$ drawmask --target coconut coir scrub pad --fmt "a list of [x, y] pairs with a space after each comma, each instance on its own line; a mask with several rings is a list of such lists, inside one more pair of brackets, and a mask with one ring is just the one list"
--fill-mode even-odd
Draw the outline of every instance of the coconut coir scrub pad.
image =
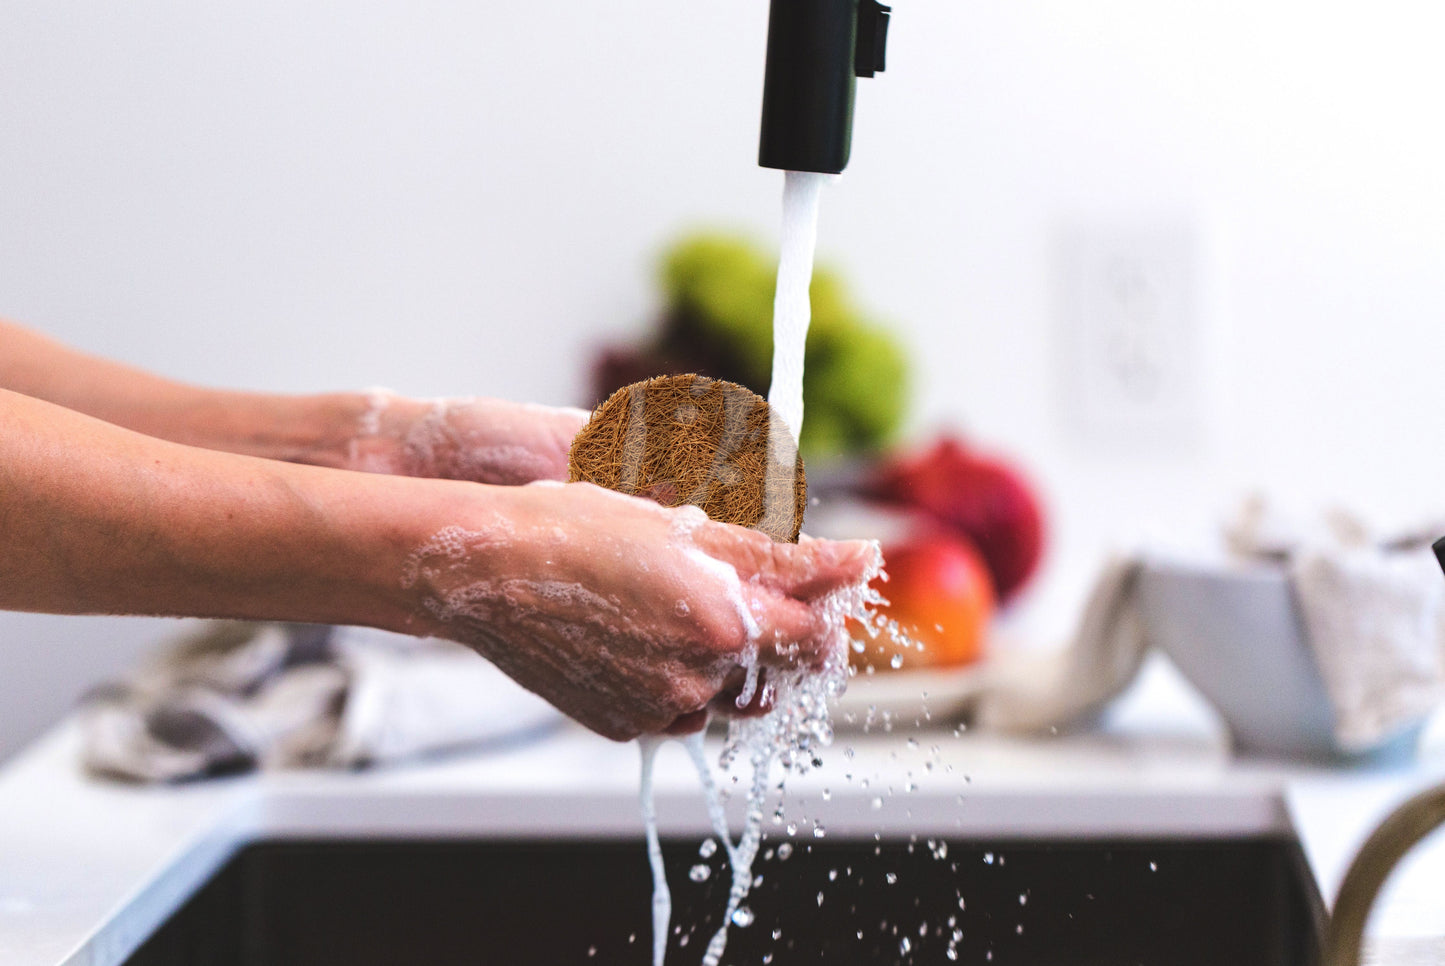
[[735, 383], [690, 374], [660, 377], [621, 388], [599, 406], [573, 443], [569, 455], [569, 482], [589, 482], [631, 495], [648, 497], [666, 506], [697, 505], [712, 519], [762, 530], [778, 542], [798, 542], [806, 501], [806, 481], [801, 457], [785, 423], [763, 398]]

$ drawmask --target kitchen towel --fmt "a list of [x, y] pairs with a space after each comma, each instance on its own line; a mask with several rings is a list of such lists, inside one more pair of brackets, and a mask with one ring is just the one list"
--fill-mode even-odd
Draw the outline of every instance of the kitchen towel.
[[[1430, 541], [1445, 531], [1445, 524], [1433, 524], [1391, 537], [1378, 537], [1358, 517], [1335, 510], [1315, 520], [1295, 519], [1259, 498], [1250, 498], [1223, 531], [1227, 547], [1240, 563], [1280, 567], [1289, 577], [1303, 630], [1333, 710], [1335, 742], [1342, 753], [1364, 753], [1423, 721], [1445, 702], [1445, 581], [1430, 549]], [[1056, 653], [1004, 655], [979, 669], [967, 716], [978, 725], [1008, 731], [1036, 732], [1069, 727], [1088, 720], [1131, 684], [1152, 644], [1135, 593], [1150, 556], [1141, 553], [1121, 556], [1107, 562], [1096, 581], [1071, 642]]]
[[1304, 629], [1335, 714], [1335, 739], [1343, 752], [1362, 752], [1426, 718], [1445, 701], [1445, 580], [1430, 549], [1430, 541], [1445, 531], [1445, 524], [1432, 524], [1387, 537], [1377, 536], [1358, 516], [1335, 509], [1316, 519], [1298, 519], [1257, 497], [1246, 501], [1225, 532], [1232, 552], [1247, 559], [1275, 562], [1290, 574]]
[[1148, 651], [1147, 636], [1134, 598], [1142, 564], [1133, 556], [1119, 556], [1107, 562], [1095, 582], [1071, 642], [1060, 651], [1049, 653], [1014, 653], [980, 666], [976, 688], [965, 715], [975, 726], [1015, 732], [1040, 732], [1087, 723], [1134, 680]]
[[525, 738], [550, 728], [564, 719], [548, 704], [518, 687], [490, 664], [458, 645], [360, 628], [228, 622], [213, 622], [122, 682], [100, 689], [88, 698], [82, 713], [84, 766], [93, 773], [132, 781], [169, 782], [253, 769], [312, 767], [350, 768]]

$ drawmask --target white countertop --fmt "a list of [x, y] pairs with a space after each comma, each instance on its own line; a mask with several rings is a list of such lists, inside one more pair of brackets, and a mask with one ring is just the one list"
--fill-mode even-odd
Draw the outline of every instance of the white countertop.
[[[116, 966], [242, 843], [259, 838], [298, 836], [641, 836], [637, 805], [637, 750], [569, 727], [524, 746], [357, 774], [307, 772], [231, 778], [176, 788], [134, 787], [87, 779], [76, 766], [79, 730], [74, 721], [64, 724], [0, 771], [0, 961], [11, 966]], [[1391, 770], [1330, 770], [1296, 764], [1233, 759], [1208, 716], [1166, 669], [1153, 666], [1099, 732], [1037, 740], [898, 727], [889, 733], [840, 734], [822, 768], [790, 780], [785, 808], [804, 836], [820, 823], [829, 835], [911, 834], [977, 838], [1211, 837], [1279, 834], [1299, 836], [1325, 899], [1331, 898], [1356, 847], [1391, 807], [1426, 785], [1445, 780], [1445, 757], [1430, 742], [1417, 764]], [[1371, 931], [1385, 937], [1445, 936], [1445, 841], [1426, 841], [1388, 888]], [[681, 748], [664, 748], [658, 767], [658, 804], [663, 833], [706, 835], [709, 829], [695, 775]]]

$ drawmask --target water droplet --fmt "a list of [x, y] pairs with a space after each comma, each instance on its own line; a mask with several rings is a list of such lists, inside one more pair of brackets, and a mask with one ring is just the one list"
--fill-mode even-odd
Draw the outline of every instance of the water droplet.
[[993, 852], [986, 852], [983, 856], [983, 863], [990, 865], [994, 864], [995, 856]]
[[894, 669], [900, 669], [903, 664], [903, 658], [901, 654], [895, 654], [890, 660], [890, 666]]
[[746, 906], [740, 906], [733, 912], [732, 919], [733, 924], [740, 928], [746, 928], [754, 922], [755, 918], [754, 913]]
[[699, 856], [703, 858], [708, 858], [715, 854], [717, 847], [717, 841], [711, 838], [707, 838], [700, 844], [698, 852]]
[[903, 937], [899, 943], [899, 949], [901, 954], [906, 955], [911, 951], [911, 942], [908, 937]]
[[1018, 901], [1021, 906], [1027, 904], [1028, 898], [1026, 893], [1021, 893], [1018, 897]]
[[587, 954], [589, 958], [595, 957], [597, 954], [597, 948], [595, 945], [589, 947]]
[[813, 829], [813, 838], [820, 839], [825, 837], [826, 833], [825, 826], [819, 825]]
[[875, 796], [871, 801], [871, 807], [875, 810], [880, 810], [883, 806], [883, 800], [881, 796]]
[[906, 746], [911, 750], [915, 750], [920, 746], [916, 739], [909, 737], [906, 741]]
[[711, 871], [710, 867], [705, 864], [696, 864], [689, 871], [689, 878], [694, 882], [700, 883], [705, 881], [710, 877]]
[[892, 872], [888, 872], [885, 876], [886, 882], [889, 884], [896, 884], [897, 880], [897, 875]]
[[783, 842], [777, 846], [776, 855], [779, 860], [786, 860], [793, 854], [793, 847], [791, 843]]
[[1152, 861], [1149, 864], [1149, 868], [1151, 872], [1157, 872], [1158, 866], [1156, 862]]
[[830, 789], [824, 788], [821, 793], [821, 796], [824, 801], [830, 801], [832, 796]]
[[774, 928], [771, 933], [771, 938], [775, 941], [781, 938], [782, 934], [782, 930], [779, 928]]
[[824, 893], [820, 890], [817, 894], [816, 900], [819, 907], [823, 906], [824, 900]]
[[687, 617], [690, 613], [690, 607], [685, 600], [680, 599], [675, 602], [674, 610], [677, 616], [682, 617]]
[[946, 949], [945, 956], [951, 961], [956, 961], [958, 958], [958, 954], [956, 948], [951, 946]]

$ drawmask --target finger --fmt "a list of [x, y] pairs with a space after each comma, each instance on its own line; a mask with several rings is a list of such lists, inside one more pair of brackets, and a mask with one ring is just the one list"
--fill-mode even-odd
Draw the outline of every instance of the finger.
[[760, 631], [758, 642], [758, 659], [764, 666], [785, 667], [798, 666], [815, 667], [823, 662], [824, 630], [822, 617], [808, 604], [759, 587], [753, 594], [751, 609]]
[[717, 713], [730, 717], [759, 717], [771, 711], [773, 706], [772, 688], [768, 686], [768, 673], [765, 668], [760, 671], [749, 700], [741, 705], [738, 703], [747, 685], [747, 672], [740, 667], [730, 675], [723, 689], [709, 705]]
[[802, 538], [794, 553], [779, 569], [779, 579], [783, 581], [790, 595], [798, 599], [811, 600], [843, 587], [862, 583], [876, 575], [882, 561], [880, 548], [876, 541], [860, 540], [839, 541]]
[[705, 729], [709, 721], [710, 713], [708, 708], [704, 708], [678, 716], [662, 733], [673, 736], [681, 736], [695, 733]]

